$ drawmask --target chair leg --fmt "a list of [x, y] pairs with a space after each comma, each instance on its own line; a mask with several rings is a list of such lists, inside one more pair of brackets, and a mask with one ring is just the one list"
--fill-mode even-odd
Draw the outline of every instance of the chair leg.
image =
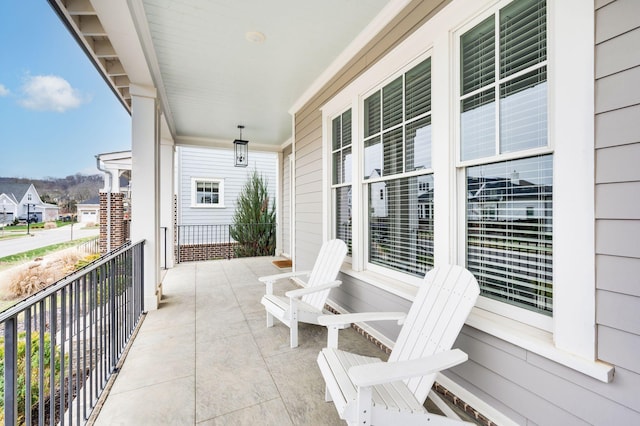
[[325, 388], [325, 402], [332, 402], [333, 400], [329, 391], [329, 389], [326, 385]]
[[371, 422], [371, 412], [372, 406], [371, 402], [372, 394], [372, 387], [358, 387], [357, 396], [357, 411], [358, 409], [357, 418], [357, 424], [363, 425], [369, 425]]
[[291, 299], [291, 309], [289, 325], [290, 329], [290, 347], [295, 349], [298, 345], [298, 314], [296, 305], [294, 299]]
[[272, 327], [273, 327], [274, 323], [274, 318], [267, 310], [266, 315], [266, 324], [267, 328]]
[[298, 345], [298, 327], [297, 320], [296, 322], [292, 322], [290, 325], [290, 347], [295, 349]]

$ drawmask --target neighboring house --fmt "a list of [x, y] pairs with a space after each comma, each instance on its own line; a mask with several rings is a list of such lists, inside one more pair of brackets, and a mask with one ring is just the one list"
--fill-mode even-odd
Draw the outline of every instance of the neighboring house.
[[36, 216], [39, 222], [56, 220], [59, 213], [59, 209], [57, 205], [43, 202], [33, 184], [25, 183], [5, 183], [0, 185], [0, 220], [9, 223], [18, 218], [27, 216], [27, 214]]
[[[581, 425], [640, 425], [640, 164], [640, 3], [636, 0], [392, 0], [336, 58], [304, 82], [297, 101], [283, 109], [291, 114], [291, 133], [269, 143], [278, 153], [278, 190], [283, 193], [279, 225], [283, 230], [283, 247], [291, 254], [296, 271], [310, 269], [323, 242], [338, 236], [349, 241], [349, 256], [340, 273], [341, 286], [331, 291], [330, 304], [341, 312], [407, 310], [426, 271], [435, 264], [454, 263], [468, 267], [478, 279], [483, 293], [454, 345], [469, 354], [469, 361], [446, 372], [436, 380], [500, 424]], [[134, 204], [132, 234], [145, 241], [145, 309], [159, 307], [158, 216], [172, 211], [172, 197], [157, 193], [174, 179], [173, 150], [175, 145], [217, 146], [234, 138], [212, 124], [257, 121], [273, 111], [259, 102], [276, 100], [257, 89], [224, 97], [225, 88], [260, 87], [263, 82], [242, 78], [242, 69], [264, 81], [274, 74], [290, 88], [308, 62], [292, 64], [299, 56], [312, 62], [319, 45], [288, 51], [288, 60], [244, 63], [211, 77], [211, 69], [245, 29], [225, 25], [225, 33], [197, 32], [216, 30], [217, 2], [208, 8], [166, 7], [161, 1], [94, 2], [102, 7], [81, 9], [91, 17], [79, 16], [75, 2], [50, 1], [131, 114], [134, 188], [147, 201]], [[363, 326], [377, 340], [392, 347], [400, 326], [378, 322]], [[368, 194], [384, 181], [385, 217], [373, 216]], [[202, 184], [203, 201], [215, 201], [216, 169], [208, 169], [193, 176], [213, 180]], [[238, 45], [238, 60], [277, 43], [274, 36], [261, 45]], [[411, 195], [424, 180], [432, 192], [432, 208]], [[107, 66], [100, 50], [108, 37], [114, 51]], [[101, 22], [104, 30], [96, 41], [90, 22]], [[375, 180], [365, 174], [376, 167], [382, 171]], [[217, 202], [228, 203], [218, 187]], [[513, 188], [512, 194], [487, 182]], [[300, 2], [286, 4], [299, 13]], [[432, 246], [432, 256], [421, 250]]]
[[[100, 226], [100, 233], [99, 244], [101, 253], [106, 253], [120, 246], [129, 240], [129, 217], [131, 206], [131, 191], [130, 184], [132, 169], [132, 156], [131, 151], [120, 151], [96, 155], [97, 167], [104, 175], [104, 186], [101, 190], [97, 201], [99, 205], [97, 222]], [[87, 211], [86, 218], [90, 218], [92, 213]]]
[[100, 199], [99, 195], [77, 204], [77, 221], [81, 223], [88, 224], [100, 224]]
[[[388, 216], [387, 209], [388, 204], [387, 195], [387, 191], [385, 182], [377, 182], [370, 185], [369, 206], [372, 217], [384, 218]], [[380, 170], [376, 169], [369, 174], [369, 179], [377, 179], [381, 177]]]
[[0, 223], [6, 224], [11, 223], [18, 217], [18, 207], [19, 203], [13, 194], [1, 193], [0, 196]]
[[188, 147], [178, 147], [176, 153], [177, 171], [177, 224], [182, 225], [227, 225], [233, 223], [233, 217], [236, 207], [236, 200], [252, 172], [257, 169], [267, 183], [270, 196], [270, 203], [276, 203], [276, 188], [277, 154], [272, 152], [262, 152], [252, 151], [249, 143], [250, 149], [248, 159], [249, 165], [245, 167], [234, 167], [233, 151], [228, 149]]

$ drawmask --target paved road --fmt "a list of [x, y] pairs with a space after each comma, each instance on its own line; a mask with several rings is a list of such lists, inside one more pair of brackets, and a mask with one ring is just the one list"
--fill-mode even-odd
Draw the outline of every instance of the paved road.
[[72, 229], [71, 225], [53, 229], [45, 230], [39, 230], [31, 231], [32, 236], [28, 236], [12, 239], [0, 240], [0, 257], [3, 257], [50, 245], [92, 236], [98, 236], [99, 232], [98, 228], [83, 229], [80, 224], [74, 224]]

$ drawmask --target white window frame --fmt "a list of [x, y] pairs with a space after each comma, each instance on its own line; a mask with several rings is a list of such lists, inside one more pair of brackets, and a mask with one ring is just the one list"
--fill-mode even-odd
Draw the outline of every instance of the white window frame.
[[[554, 161], [553, 237], [554, 241], [554, 311], [551, 330], [545, 330], [526, 322], [526, 318], [513, 318], [476, 307], [467, 321], [468, 325], [527, 350], [605, 382], [612, 380], [612, 367], [596, 360], [595, 290], [594, 139], [594, 52], [593, 45], [594, 15], [593, 4], [580, 0], [548, 1], [547, 53], [548, 109], [549, 146], [532, 150], [528, 153], [553, 151]], [[459, 225], [465, 214], [459, 204], [460, 178], [457, 163], [458, 134], [456, 128], [459, 61], [456, 57], [456, 34], [508, 4], [510, 0], [480, 0], [470, 3], [465, 0], [453, 0], [424, 25], [363, 73], [321, 108], [323, 116], [323, 175], [330, 175], [330, 117], [351, 106], [354, 143], [360, 144], [363, 120], [360, 103], [363, 95], [398, 73], [418, 57], [429, 51], [432, 61], [432, 108], [432, 160], [435, 188], [434, 263], [465, 263], [460, 254], [465, 238]], [[409, 282], [364, 268], [363, 212], [355, 210], [362, 205], [363, 187], [359, 180], [353, 180], [353, 264], [343, 268], [342, 272], [396, 295], [411, 301], [420, 282]], [[331, 206], [329, 184], [323, 186], [323, 206]], [[360, 165], [359, 147], [353, 146], [354, 164]], [[331, 229], [331, 215], [324, 214], [324, 230]], [[354, 172], [360, 178], [361, 170], [354, 166]]]
[[[495, 98], [495, 144], [496, 154], [468, 160], [461, 160], [462, 154], [460, 129], [461, 125], [461, 118], [460, 104], [461, 97], [459, 84], [455, 84], [454, 91], [453, 115], [455, 142], [454, 141], [457, 189], [457, 201], [458, 235], [459, 235], [457, 259], [458, 264], [466, 266], [466, 203], [467, 199], [466, 180], [466, 172], [467, 168], [478, 165], [497, 163], [548, 154], [554, 155], [554, 138], [548, 130], [546, 146], [511, 152], [503, 153], [499, 152], [500, 142], [499, 109], [500, 97]], [[554, 328], [554, 320], [549, 316], [486, 297], [480, 295], [476, 306], [487, 311], [551, 332]], [[499, 10], [513, 1], [505, 0], [498, 3], [473, 18], [457, 29], [453, 34], [454, 46], [454, 82], [460, 82], [461, 53], [460, 42], [462, 35], [490, 16], [496, 16]], [[549, 110], [552, 84], [549, 69], [549, 52], [551, 34], [549, 33], [551, 1], [547, 0], [547, 59], [535, 65], [535, 69], [547, 66], [548, 108], [548, 128], [552, 128], [552, 118]], [[558, 230], [555, 225], [556, 196], [555, 192], [556, 162], [554, 158], [554, 175], [553, 214], [554, 222], [553, 231], [554, 251], [556, 247], [556, 234]], [[493, 90], [499, 88], [504, 79], [496, 72]], [[498, 48], [498, 37], [496, 37], [495, 47], [496, 53], [495, 59], [498, 64], [500, 60]], [[554, 284], [554, 300], [555, 298], [555, 278], [556, 256], [554, 252], [553, 258]], [[499, 22], [496, 18], [497, 31], [499, 32]], [[516, 75], [527, 73], [520, 70]], [[477, 90], [488, 90], [485, 87]]]
[[[369, 227], [368, 216], [369, 206], [368, 186], [376, 182], [382, 182], [415, 176], [429, 175], [433, 176], [433, 157], [431, 163], [431, 168], [399, 173], [393, 175], [374, 178], [365, 178], [363, 174], [366, 170], [360, 169], [358, 175], [353, 174], [352, 181], [354, 186], [359, 186], [361, 190], [360, 205], [362, 209], [362, 215], [358, 217], [361, 234], [358, 241], [361, 248], [360, 254], [362, 258], [359, 262], [362, 266], [362, 270], [371, 271], [389, 278], [405, 282], [418, 287], [422, 282], [422, 278], [368, 262], [369, 256], [368, 231]], [[381, 91], [384, 87], [426, 60], [432, 57], [430, 48], [399, 68], [395, 73], [391, 74], [378, 84], [368, 90], [358, 97], [357, 112], [360, 125], [358, 134], [352, 137], [352, 152], [357, 150], [359, 154], [360, 168], [363, 164], [364, 146], [364, 101], [372, 95]], [[431, 109], [428, 114], [433, 127], [432, 113], [433, 109], [433, 99], [431, 99]], [[404, 128], [407, 123], [403, 115], [402, 123], [393, 127]], [[404, 157], [407, 151], [403, 151], [403, 164], [407, 164]], [[354, 115], [355, 111], [352, 109], [352, 122], [355, 122]], [[380, 143], [383, 144], [381, 130], [380, 135]], [[432, 130], [431, 144], [434, 143]], [[403, 88], [403, 105], [405, 100]]]
[[[191, 203], [190, 207], [195, 208], [224, 208], [224, 179], [213, 178], [209, 178], [191, 177]], [[218, 203], [197, 203], [197, 184], [202, 182], [207, 183], [218, 183]]]
[[[354, 153], [354, 138], [356, 137], [353, 132], [357, 127], [353, 122], [353, 109], [349, 106], [327, 118], [329, 129], [328, 133], [324, 132], [328, 139], [328, 154], [329, 162], [327, 178], [329, 183], [329, 194], [330, 200], [329, 207], [329, 220], [326, 224], [329, 234], [325, 240], [337, 238], [336, 225], [337, 216], [336, 211], [337, 203], [333, 192], [339, 188], [350, 187], [352, 192], [352, 203], [351, 207], [352, 211], [352, 252], [354, 244], [354, 222], [355, 218], [354, 211], [354, 196], [353, 169], [358, 167], [354, 159], [360, 157]], [[334, 150], [333, 147], [333, 121], [349, 110], [352, 109], [352, 125], [351, 146], [350, 144], [352, 163], [352, 174], [349, 181], [333, 184], [333, 178], [334, 168], [333, 159]], [[352, 254], [345, 257], [345, 263], [352, 263]], [[342, 153], [342, 147], [338, 150]]]

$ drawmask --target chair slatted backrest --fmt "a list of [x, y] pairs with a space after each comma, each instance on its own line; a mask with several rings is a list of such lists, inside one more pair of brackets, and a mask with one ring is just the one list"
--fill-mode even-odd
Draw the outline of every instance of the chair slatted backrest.
[[[476, 301], [479, 294], [479, 287], [475, 278], [469, 271], [462, 267], [454, 265], [443, 265], [435, 268], [427, 273], [409, 311], [396, 343], [389, 358], [389, 362], [421, 358], [451, 349], [459, 333]], [[405, 380], [407, 385], [419, 402], [424, 403], [435, 379], [436, 374]]]
[[[327, 241], [323, 244], [308, 279], [307, 287], [313, 287], [313, 286], [335, 281], [344, 260], [347, 250], [346, 244], [341, 240], [335, 239]], [[328, 289], [323, 291], [303, 296], [302, 301], [321, 310], [323, 309], [330, 290]]]

